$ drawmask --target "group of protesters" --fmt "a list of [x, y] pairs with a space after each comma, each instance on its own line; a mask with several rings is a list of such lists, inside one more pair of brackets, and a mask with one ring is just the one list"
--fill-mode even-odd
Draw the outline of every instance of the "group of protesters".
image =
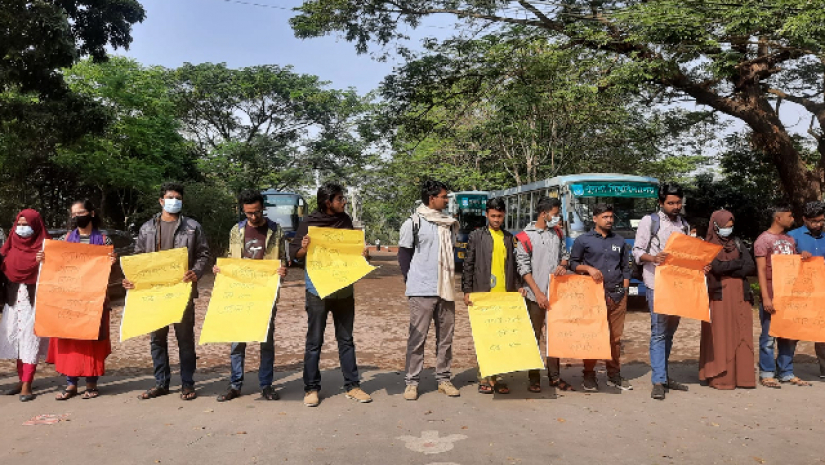
[[[524, 296], [537, 344], [544, 335], [551, 275], [586, 274], [604, 287], [612, 357], [605, 361], [608, 386], [625, 391], [633, 388], [621, 372], [621, 345], [632, 269], [639, 269], [646, 288], [651, 318], [650, 358], [653, 399], [664, 399], [667, 391], [686, 391], [688, 387], [668, 376], [668, 360], [680, 317], [653, 312], [655, 268], [668, 258], [663, 248], [671, 234], [690, 234], [691, 228], [681, 216], [683, 192], [677, 184], [663, 184], [659, 191], [659, 210], [641, 219], [633, 248], [613, 230], [614, 206], [600, 202], [592, 208], [593, 229], [577, 238], [568, 253], [560, 223], [560, 199], [543, 197], [536, 204], [537, 219], [515, 236], [502, 228], [507, 204], [499, 197], [487, 201], [487, 226], [470, 233], [461, 283], [464, 303], [470, 306], [472, 292], [519, 292]], [[804, 226], [789, 232], [794, 222], [790, 206], [777, 206], [771, 210], [772, 225], [754, 243], [755, 259], [734, 233], [734, 215], [722, 209], [711, 216], [706, 240], [723, 247], [717, 258], [706, 267], [712, 322], [702, 324], [700, 378], [716, 389], [752, 388], [756, 386], [752, 337], [754, 297], [747, 279], [757, 274], [761, 290], [759, 356], [760, 384], [777, 389], [784, 384], [809, 386], [792, 372], [796, 341], [769, 337], [772, 304], [771, 255], [801, 253], [804, 259], [825, 255], [825, 205], [816, 201], [805, 206]], [[19, 383], [2, 393], [27, 402], [36, 398], [31, 388], [38, 362], [44, 359], [66, 378], [66, 387], [54, 397], [61, 402], [77, 396], [90, 400], [99, 396], [98, 379], [105, 374], [105, 360], [111, 352], [109, 301], [105, 302], [97, 340], [39, 338], [34, 331], [35, 298], [40, 264], [50, 259], [43, 250], [44, 240], [50, 238], [41, 215], [28, 208], [17, 215], [12, 231], [0, 250], [5, 286], [4, 312], [0, 321], [0, 358], [17, 360]], [[448, 187], [439, 181], [426, 181], [421, 188], [421, 204], [401, 226], [398, 254], [410, 310], [410, 324], [406, 355], [406, 399], [416, 401], [430, 322], [435, 321], [437, 390], [450, 397], [458, 397], [461, 391], [452, 384], [451, 368], [456, 296], [454, 252], [458, 221], [447, 213]], [[197, 285], [211, 261], [206, 235], [197, 221], [183, 215], [184, 185], [166, 182], [160, 188], [159, 212], [141, 226], [135, 243], [134, 254], [187, 248], [189, 264], [180, 280], [195, 284], [180, 322], [173, 324], [179, 350], [182, 401], [197, 398], [194, 377], [196, 369], [194, 300], [198, 295]], [[317, 190], [317, 209], [301, 222], [291, 243], [285, 242], [283, 229], [265, 215], [263, 195], [251, 189], [240, 193], [238, 200], [244, 218], [229, 231], [229, 258], [280, 261], [279, 276], [286, 277], [288, 269], [303, 268], [311, 240], [308, 227], [353, 229], [343, 186], [329, 181]], [[332, 315], [346, 397], [363, 404], [373, 400], [361, 387], [354, 342], [355, 299], [352, 284], [321, 299], [308, 273], [304, 271], [307, 332], [303, 366], [304, 404], [311, 407], [320, 405], [321, 377], [319, 365], [328, 315]], [[101, 232], [100, 214], [89, 200], [79, 200], [70, 205], [70, 228], [57, 240], [94, 245], [112, 245], [111, 239]], [[167, 325], [149, 335], [155, 383], [138, 397], [147, 400], [170, 394], [171, 375]], [[273, 386], [275, 351], [273, 331], [278, 308], [275, 300], [266, 340], [260, 344], [259, 388], [263, 400], [279, 400], [279, 394]], [[231, 344], [229, 387], [216, 398], [221, 403], [242, 395], [246, 342]], [[560, 359], [549, 357], [545, 359], [549, 386], [565, 392], [576, 388], [561, 377]], [[508, 394], [510, 389], [498, 376], [482, 377], [479, 370], [478, 392]], [[583, 391], [599, 390], [594, 360], [584, 360]], [[540, 370], [528, 371], [528, 391], [542, 392]], [[825, 376], [825, 345], [815, 346]], [[126, 290], [135, 288], [128, 278], [121, 283]], [[81, 396], [78, 385], [82, 376], [86, 384]], [[113, 266], [119, 258], [112, 252], [109, 260]]]

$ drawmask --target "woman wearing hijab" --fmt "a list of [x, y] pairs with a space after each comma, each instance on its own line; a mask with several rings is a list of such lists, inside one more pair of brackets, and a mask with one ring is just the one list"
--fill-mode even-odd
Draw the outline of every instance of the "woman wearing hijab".
[[16, 359], [20, 382], [15, 388], [5, 391], [7, 395], [20, 394], [20, 400], [26, 402], [34, 399], [31, 386], [39, 359], [46, 355], [48, 344], [48, 338], [38, 338], [34, 333], [34, 300], [39, 268], [36, 258], [37, 252], [42, 249], [43, 241], [49, 237], [43, 221], [38, 211], [27, 209], [19, 213], [15, 221], [15, 227], [0, 251], [4, 259], [0, 268], [8, 280], [4, 315], [0, 322], [0, 359]]
[[713, 213], [709, 224], [706, 241], [723, 247], [712, 265], [711, 271], [707, 276], [710, 300], [711, 322], [702, 322], [699, 367], [699, 377], [715, 389], [755, 388], [756, 383], [754, 365], [753, 328], [753, 298], [747, 278], [756, 274], [756, 267], [750, 254], [738, 238], [733, 235], [734, 219], [732, 212], [720, 210]]
[[[57, 338], [50, 338], [47, 362], [55, 364], [55, 370], [67, 377], [67, 386], [64, 391], [56, 395], [56, 400], [62, 401], [70, 399], [78, 394], [79, 377], [85, 377], [86, 387], [82, 399], [92, 399], [98, 397], [99, 393], [97, 386], [98, 378], [105, 373], [105, 360], [111, 352], [111, 345], [109, 337], [109, 315], [110, 311], [107, 298], [104, 307], [98, 340], [80, 340]], [[96, 245], [112, 245], [112, 240], [99, 231], [100, 221], [93, 204], [88, 200], [79, 200], [72, 204], [70, 214], [70, 231], [58, 239], [69, 242]], [[39, 262], [45, 261], [45, 253], [41, 251], [36, 255]], [[112, 265], [116, 260], [116, 256], [113, 252], [110, 256]]]

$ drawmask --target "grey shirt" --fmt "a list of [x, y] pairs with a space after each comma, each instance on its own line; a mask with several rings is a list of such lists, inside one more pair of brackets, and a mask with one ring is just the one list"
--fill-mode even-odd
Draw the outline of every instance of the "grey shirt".
[[[426, 221], [422, 216], [418, 232], [418, 242], [415, 248], [407, 278], [405, 295], [409, 297], [431, 297], [438, 296], [438, 259], [440, 242], [437, 225]], [[407, 219], [402, 225], [400, 230], [399, 247], [414, 248], [413, 225], [413, 219]]]
[[174, 248], [174, 236], [177, 225], [176, 221], [169, 222], [161, 220], [159, 224], [160, 224], [160, 251], [169, 250]]
[[[523, 243], [519, 242], [516, 251], [516, 256], [518, 271], [521, 276], [531, 274], [537, 286], [546, 296], [549, 289], [550, 276], [561, 262], [568, 259], [569, 255], [561, 239], [554, 229], [547, 229], [541, 230], [535, 227], [535, 223], [531, 223], [524, 230], [530, 239], [532, 246], [532, 254], [528, 253]], [[531, 288], [525, 284], [526, 293], [529, 300], [536, 302], [536, 298]]]

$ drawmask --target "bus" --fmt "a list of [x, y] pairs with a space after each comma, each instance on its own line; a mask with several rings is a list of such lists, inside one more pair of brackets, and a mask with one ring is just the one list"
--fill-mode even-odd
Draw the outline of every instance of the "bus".
[[[447, 213], [457, 219], [459, 224], [459, 228], [454, 249], [454, 258], [457, 265], [462, 263], [466, 254], [466, 250], [469, 234], [474, 230], [481, 228], [486, 227], [487, 223], [486, 214], [486, 203], [489, 197], [488, 192], [484, 191], [462, 191], [448, 193], [449, 204], [448, 202]], [[422, 204], [421, 200], [415, 200], [415, 209]]]
[[[621, 236], [632, 246], [634, 242], [637, 227], [644, 216], [657, 210], [659, 182], [656, 178], [622, 174], [605, 174], [597, 173], [560, 176], [512, 188], [489, 192], [491, 198], [503, 197], [507, 206], [505, 228], [515, 234], [521, 231], [530, 223], [537, 219], [536, 204], [541, 195], [561, 199], [561, 213], [566, 246], [569, 251], [576, 237], [592, 229], [592, 207], [597, 203], [613, 203], [615, 219], [613, 231]], [[644, 296], [646, 291], [643, 283], [633, 279], [629, 292], [629, 296]]]
[[273, 189], [269, 189], [261, 192], [264, 198], [264, 215], [268, 218], [278, 223], [284, 232], [287, 242], [291, 241], [294, 237], [300, 222], [303, 221], [306, 214], [306, 204], [304, 199], [299, 193], [277, 191]]

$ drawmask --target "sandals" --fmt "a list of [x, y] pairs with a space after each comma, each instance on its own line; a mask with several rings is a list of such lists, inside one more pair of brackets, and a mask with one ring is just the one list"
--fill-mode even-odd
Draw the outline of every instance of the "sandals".
[[170, 393], [169, 389], [162, 386], [154, 386], [143, 393], [137, 398], [144, 400], [152, 399], [169, 394]]
[[795, 376], [794, 377], [788, 380], [783, 381], [779, 381], [782, 383], [786, 383], [797, 386], [811, 386], [811, 383], [810, 383], [799, 378]]
[[[225, 402], [240, 397], [241, 391], [237, 389], [234, 389], [230, 387], [225, 393], [218, 396], [217, 399], [218, 402]], [[180, 395], [183, 396], [183, 393]]]
[[495, 392], [495, 393], [505, 395], [510, 393], [509, 387], [508, 387], [506, 383], [498, 381], [496, 381], [493, 385], [492, 387]]
[[484, 382], [479, 382], [478, 388], [478, 392], [482, 394], [493, 394], [493, 386], [488, 383], [490, 382], [486, 381], [482, 381]]
[[761, 378], [759, 382], [763, 386], [768, 388], [779, 389], [782, 387], [779, 382], [776, 378]]
[[64, 401], [70, 399], [78, 395], [77, 389], [64, 389], [64, 391], [57, 396], [56, 395], [55, 400], [60, 401]]
[[197, 398], [197, 393], [194, 386], [184, 386], [181, 391], [180, 397], [182, 400], [189, 401], [193, 400]]
[[86, 388], [85, 392], [81, 398], [85, 400], [97, 398], [100, 394], [99, 395], [99, 390], [96, 388]]
[[540, 393], [542, 390], [540, 382], [536, 382], [538, 383], [530, 383], [528, 386], [528, 391], [532, 392], [533, 393]]
[[550, 385], [552, 387], [556, 388], [557, 390], [564, 391], [575, 391], [575, 388], [571, 385], [565, 381], [561, 379], [557, 379], [559, 380], [551, 380]]

